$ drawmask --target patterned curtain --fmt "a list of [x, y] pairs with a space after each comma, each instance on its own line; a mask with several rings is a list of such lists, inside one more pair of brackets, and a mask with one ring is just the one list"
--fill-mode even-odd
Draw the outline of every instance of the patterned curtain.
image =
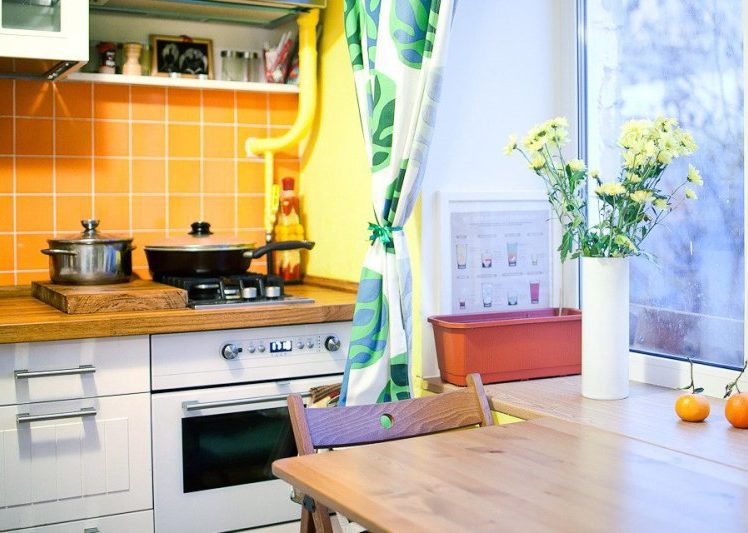
[[412, 281], [408, 247], [402, 228], [413, 210], [421, 185], [437, 106], [454, 0], [346, 0], [344, 13], [347, 42], [353, 69], [362, 126], [372, 173], [373, 220], [369, 225], [371, 242], [362, 269], [354, 316], [351, 341], [340, 400], [340, 405], [362, 405], [411, 398]]

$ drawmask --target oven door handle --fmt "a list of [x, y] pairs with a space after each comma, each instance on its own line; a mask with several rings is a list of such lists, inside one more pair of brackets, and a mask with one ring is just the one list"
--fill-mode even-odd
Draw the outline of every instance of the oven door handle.
[[[208, 402], [188, 401], [182, 403], [183, 409], [187, 412], [221, 408], [246, 405], [250, 405], [274, 401], [286, 400], [290, 393], [272, 395], [257, 397]], [[300, 393], [302, 397], [307, 398], [311, 396], [310, 392]]]

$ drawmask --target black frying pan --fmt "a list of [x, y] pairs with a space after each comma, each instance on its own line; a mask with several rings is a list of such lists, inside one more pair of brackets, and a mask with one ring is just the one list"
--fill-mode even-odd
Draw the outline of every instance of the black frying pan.
[[312, 249], [316, 243], [308, 241], [285, 241], [271, 242], [264, 246], [256, 248], [252, 245], [230, 244], [222, 244], [212, 241], [208, 244], [201, 245], [199, 237], [211, 234], [208, 223], [197, 222], [192, 224], [190, 235], [195, 236], [195, 242], [187, 245], [161, 246], [144, 246], [145, 252], [151, 274], [156, 279], [166, 276], [225, 276], [245, 273], [254, 259], [276, 250]]

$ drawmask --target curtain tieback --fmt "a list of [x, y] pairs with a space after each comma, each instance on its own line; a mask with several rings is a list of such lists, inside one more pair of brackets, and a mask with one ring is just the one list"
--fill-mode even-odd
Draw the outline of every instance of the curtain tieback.
[[378, 238], [385, 246], [393, 244], [393, 232], [402, 231], [404, 227], [398, 226], [392, 226], [387, 224], [383, 225], [376, 223], [370, 223], [368, 228], [371, 233], [369, 238], [372, 246]]

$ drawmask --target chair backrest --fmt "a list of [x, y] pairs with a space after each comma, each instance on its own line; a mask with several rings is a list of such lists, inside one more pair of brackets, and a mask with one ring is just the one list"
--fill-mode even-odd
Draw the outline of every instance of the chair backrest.
[[298, 450], [301, 455], [314, 453], [315, 449], [350, 446], [406, 438], [476, 425], [487, 426], [494, 423], [479, 374], [470, 374], [467, 378], [468, 387], [458, 391], [397, 402], [360, 406], [325, 408], [305, 408], [301, 396], [291, 394], [288, 398], [289, 413]]

